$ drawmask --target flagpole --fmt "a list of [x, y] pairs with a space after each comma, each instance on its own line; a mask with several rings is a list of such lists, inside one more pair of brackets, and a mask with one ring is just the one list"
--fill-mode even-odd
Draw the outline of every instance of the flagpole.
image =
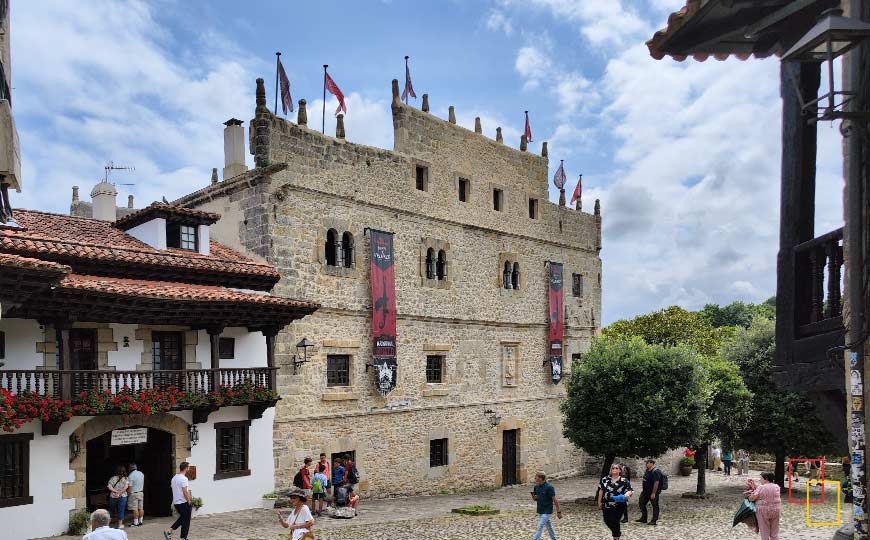
[[322, 133], [325, 134], [325, 103], [326, 85], [326, 81], [327, 71], [328, 65], [324, 64], [323, 66], [324, 70], [323, 89], [323, 99], [322, 122]]
[[[406, 87], [407, 85], [408, 61], [409, 57], [409, 56], [407, 55], [403, 58], [405, 58], [406, 68]], [[407, 106], [408, 102], [409, 96], [408, 94], [410, 93], [405, 93], [405, 103]]]
[[278, 113], [277, 104], [278, 100], [278, 88], [279, 80], [278, 82], [279, 77], [278, 75], [280, 59], [281, 52], [276, 52], [276, 66], [275, 89], [275, 105], [274, 112], [277, 117]]

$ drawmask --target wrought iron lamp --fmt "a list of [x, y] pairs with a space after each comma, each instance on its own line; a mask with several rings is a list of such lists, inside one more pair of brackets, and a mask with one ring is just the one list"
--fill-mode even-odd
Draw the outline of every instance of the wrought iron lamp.
[[311, 341], [304, 337], [300, 342], [296, 344], [297, 351], [301, 349], [302, 351], [302, 355], [301, 359], [298, 353], [293, 355], [293, 364], [294, 374], [297, 374], [298, 367], [309, 361], [307, 356], [307, 352], [308, 348], [315, 346]]
[[71, 434], [69, 438], [69, 447], [70, 463], [74, 460], [80, 455], [81, 449], [81, 442], [79, 437], [75, 434]]
[[191, 424], [189, 427], [189, 434], [190, 446], [191, 448], [197, 445], [199, 438], [198, 428], [196, 424]]
[[[832, 120], [843, 118], [868, 117], [868, 113], [845, 111], [843, 106], [855, 98], [855, 92], [835, 89], [833, 61], [837, 58], [866, 41], [870, 36], [870, 24], [855, 18], [844, 17], [841, 9], [836, 8], [823, 12], [818, 22], [783, 55], [782, 61], [813, 62], [827, 63], [828, 92], [814, 100], [801, 104], [805, 113], [813, 112], [818, 120]], [[828, 103], [827, 107], [821, 108], [820, 104], [827, 99]], [[802, 93], [798, 90], [799, 98]], [[797, 84], [793, 77], [793, 82]]]
[[486, 415], [492, 427], [497, 427], [502, 419], [502, 417], [496, 412], [490, 409], [484, 410], [484, 415]]

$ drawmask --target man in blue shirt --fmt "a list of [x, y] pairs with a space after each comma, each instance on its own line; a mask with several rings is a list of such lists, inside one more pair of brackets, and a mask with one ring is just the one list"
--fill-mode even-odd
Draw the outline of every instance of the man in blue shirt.
[[555, 506], [557, 516], [560, 520], [562, 516], [559, 502], [556, 496], [554, 487], [547, 481], [545, 473], [538, 471], [535, 476], [535, 480], [536, 484], [532, 492], [532, 499], [537, 502], [537, 506], [536, 511], [540, 516], [537, 530], [534, 536], [534, 540], [540, 540], [546, 526], [551, 540], [555, 540], [556, 536], [550, 519]]
[[333, 475], [333, 484], [336, 486], [340, 486], [344, 483], [345, 469], [343, 465], [343, 458], [336, 458], [332, 471]]

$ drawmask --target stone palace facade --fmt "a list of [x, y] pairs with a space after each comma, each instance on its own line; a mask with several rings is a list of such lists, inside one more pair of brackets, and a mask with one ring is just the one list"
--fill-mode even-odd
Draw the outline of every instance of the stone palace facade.
[[[565, 375], [569, 375], [571, 358], [587, 350], [601, 323], [601, 216], [596, 202], [594, 215], [549, 202], [546, 142], [540, 156], [510, 147], [482, 135], [479, 122], [474, 132], [456, 125], [452, 106], [449, 122], [430, 114], [426, 96], [422, 111], [401, 103], [393, 81], [394, 149], [386, 150], [346, 142], [341, 116], [334, 139], [308, 127], [304, 99], [296, 123], [274, 116], [266, 107], [264, 83], [258, 79], [256, 112], [248, 140], [258, 168], [243, 171], [244, 131], [239, 120], [226, 122], [224, 179], [174, 202], [180, 206], [222, 214], [211, 233], [217, 241], [276, 266], [282, 277], [274, 293], [316, 301], [322, 308], [277, 335], [278, 388], [281, 398], [276, 407], [274, 434], [276, 487], [289, 486], [304, 457], [353, 455], [360, 471], [362, 494], [370, 496], [406, 495], [530, 482], [536, 469], [566, 475], [583, 469], [586, 457], [563, 438], [559, 404], [565, 392], [565, 383], [553, 384], [547, 367], [548, 307], [547, 261], [564, 263]], [[398, 362], [397, 387], [384, 398], [377, 392], [372, 371], [372, 310], [368, 232], [368, 228], [394, 233]], [[314, 345], [305, 352], [296, 344], [305, 338]]]

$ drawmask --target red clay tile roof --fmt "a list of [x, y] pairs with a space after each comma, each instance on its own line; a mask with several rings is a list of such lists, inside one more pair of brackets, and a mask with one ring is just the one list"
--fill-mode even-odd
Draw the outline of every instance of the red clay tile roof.
[[176, 249], [158, 250], [118, 229], [110, 222], [28, 210], [16, 210], [15, 219], [25, 229], [0, 229], [0, 251], [68, 264], [75, 269], [85, 267], [87, 273], [119, 275], [130, 274], [136, 277], [157, 276], [172, 280], [242, 286], [260, 289], [270, 289], [280, 278], [280, 274], [270, 265], [255, 261], [217, 242], [210, 242], [210, 255]]
[[0, 253], [0, 267], [5, 267], [17, 268], [27, 270], [32, 270], [41, 271], [60, 276], [70, 273], [71, 269], [69, 266], [48, 261], [5, 253]]
[[[669, 16], [667, 26], [663, 29], [656, 32], [651, 39], [646, 42], [648, 48], [652, 57], [657, 60], [663, 59], [668, 53], [662, 50], [663, 44], [681, 28], [700, 8], [702, 4], [702, 0], [687, 0], [686, 5]], [[669, 54], [674, 60], [682, 61], [686, 59], [687, 55], [681, 55]], [[705, 60], [710, 55], [700, 55], [704, 58], [695, 58], [701, 61]], [[729, 55], [726, 55], [721, 58], [715, 57], [719, 60], [724, 60]]]
[[216, 303], [249, 304], [288, 307], [314, 311], [320, 306], [315, 303], [275, 296], [269, 294], [243, 291], [218, 286], [198, 285], [184, 283], [141, 280], [73, 274], [69, 274], [59, 281], [58, 287], [67, 290], [79, 290], [105, 294], [143, 298], [149, 298], [165, 300]]
[[179, 220], [189, 220], [199, 224], [205, 224], [209, 225], [218, 221], [222, 217], [218, 214], [173, 205], [166, 203], [155, 202], [150, 205], [142, 209], [122, 217], [114, 222], [114, 226], [123, 230], [127, 230], [156, 218], [175, 218]]

